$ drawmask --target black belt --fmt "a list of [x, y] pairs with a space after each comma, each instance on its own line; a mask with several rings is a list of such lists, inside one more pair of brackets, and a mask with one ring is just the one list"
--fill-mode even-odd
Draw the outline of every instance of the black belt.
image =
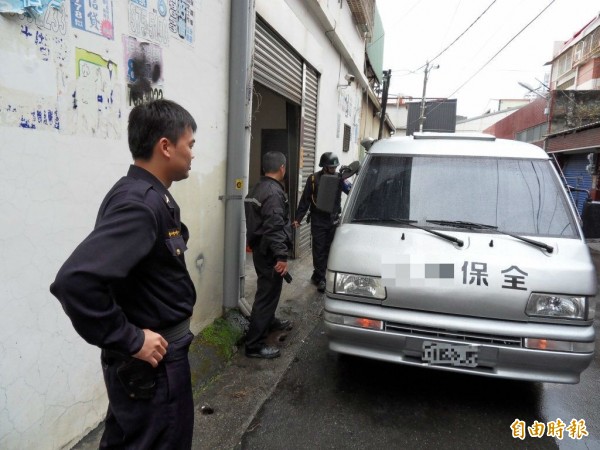
[[173, 326], [158, 330], [153, 330], [159, 334], [169, 343], [171, 343], [185, 336], [190, 330], [190, 318], [188, 318], [183, 321]]
[[[190, 318], [189, 318], [173, 326], [159, 330], [154, 331], [159, 334], [169, 343], [171, 343], [183, 337], [189, 332]], [[106, 359], [114, 359], [122, 361], [128, 361], [133, 357], [127, 354], [114, 350], [102, 349], [102, 357]]]

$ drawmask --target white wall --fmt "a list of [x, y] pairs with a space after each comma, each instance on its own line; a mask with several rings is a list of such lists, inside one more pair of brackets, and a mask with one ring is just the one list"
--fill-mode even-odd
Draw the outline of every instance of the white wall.
[[[0, 14], [0, 55], [3, 61], [0, 78], [0, 131], [3, 143], [0, 149], [0, 240], [1, 244], [0, 297], [0, 449], [52, 449], [72, 445], [103, 419], [107, 403], [99, 363], [99, 350], [85, 343], [75, 332], [56, 299], [47, 290], [58, 269], [77, 244], [91, 231], [101, 199], [113, 183], [126, 172], [131, 160], [126, 141], [127, 108], [123, 35], [131, 34], [126, 0], [113, 0], [114, 40], [72, 27], [70, 2], [65, 0], [62, 12], [52, 12], [38, 25], [19, 16]], [[224, 212], [218, 197], [224, 190], [226, 152], [229, 0], [195, 2], [193, 45], [171, 36], [161, 43], [164, 97], [177, 101], [190, 111], [198, 123], [194, 160], [190, 177], [171, 188], [191, 233], [187, 262], [199, 296], [192, 323], [194, 333], [221, 314]], [[75, 63], [78, 47], [115, 63], [117, 70], [101, 84], [76, 77]], [[107, 98], [112, 89], [114, 103], [95, 103], [98, 94]], [[197, 257], [203, 256], [202, 271], [196, 267]], [[74, 91], [78, 107], [73, 109]]]
[[456, 132], [482, 132], [494, 124], [515, 112], [518, 108], [505, 110], [464, 120], [456, 123]]
[[[113, 9], [114, 39], [73, 27], [69, 0], [60, 12], [51, 11], [42, 20], [31, 21], [20, 16], [0, 14], [0, 130], [3, 144], [0, 148], [0, 243], [3, 251], [0, 274], [0, 447], [4, 449], [53, 449], [72, 446], [103, 419], [107, 403], [99, 363], [99, 350], [85, 343], [75, 332], [56, 299], [47, 291], [58, 269], [78, 243], [91, 231], [101, 199], [116, 180], [126, 173], [131, 160], [126, 141], [127, 91], [124, 36], [142, 32], [139, 16], [130, 22], [129, 12], [137, 9], [124, 0], [107, 0]], [[191, 325], [195, 333], [221, 315], [223, 274], [224, 206], [218, 197], [224, 194], [226, 159], [229, 17], [230, 0], [194, 1], [194, 39], [192, 45], [170, 34], [169, 28], [146, 27], [145, 31], [162, 30], [165, 35], [145, 36], [162, 49], [162, 76], [155, 88], [164, 90], [164, 96], [180, 103], [190, 111], [198, 123], [195, 152], [190, 178], [174, 185], [172, 191], [182, 210], [182, 218], [192, 232], [186, 259], [199, 296]], [[357, 159], [362, 91], [355, 84], [338, 89], [350, 67], [364, 67], [364, 43], [356, 30], [346, 2], [318, 0], [256, 0], [257, 11], [321, 74], [318, 106], [317, 158], [325, 151], [335, 151], [344, 165]], [[333, 24], [353, 64], [343, 60], [324, 32], [323, 18]], [[351, 152], [342, 153], [343, 123], [353, 125]], [[78, 58], [89, 61], [77, 77], [76, 64]], [[95, 79], [95, 63], [102, 65], [111, 60], [110, 70], [102, 68]]]

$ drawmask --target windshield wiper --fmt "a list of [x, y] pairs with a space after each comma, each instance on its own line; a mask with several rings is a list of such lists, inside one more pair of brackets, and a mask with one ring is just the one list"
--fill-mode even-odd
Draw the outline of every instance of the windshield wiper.
[[495, 226], [478, 223], [465, 221], [458, 221], [436, 220], [426, 220], [427, 223], [432, 223], [441, 225], [452, 226], [457, 228], [478, 229], [497, 229], [497, 227]]
[[425, 222], [431, 223], [459, 228], [489, 230], [498, 233], [510, 236], [514, 238], [544, 249], [549, 253], [553, 252], [553, 247], [543, 242], [527, 238], [508, 232], [499, 230], [496, 226], [487, 225], [473, 222], [463, 221], [428, 220]]
[[413, 224], [418, 221], [408, 219], [392, 218], [356, 218], [351, 221], [354, 222], [390, 222], [390, 221], [406, 225], [423, 230], [429, 233], [440, 237], [446, 240], [456, 243], [461, 248], [465, 242], [453, 236]]

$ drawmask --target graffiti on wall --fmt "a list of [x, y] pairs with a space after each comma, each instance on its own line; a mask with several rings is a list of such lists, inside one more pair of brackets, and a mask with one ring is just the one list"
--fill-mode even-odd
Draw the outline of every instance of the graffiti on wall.
[[166, 46], [169, 44], [169, 21], [166, 0], [150, 0], [153, 6], [148, 6], [148, 0], [130, 0], [128, 9], [129, 17], [129, 32], [132, 36]]
[[62, 130], [63, 124], [57, 98], [59, 88], [64, 82], [63, 64], [70, 58], [70, 46], [66, 37], [66, 29], [67, 17], [64, 9], [47, 8], [43, 14], [35, 16], [27, 15], [12, 15], [3, 22], [4, 40], [10, 34], [12, 39], [0, 48], [0, 62], [4, 68], [0, 72], [0, 125], [42, 130]]
[[183, 41], [189, 44], [194, 44], [194, 23], [195, 19], [194, 14], [194, 0], [168, 0], [169, 20], [169, 28], [172, 37], [179, 41]]
[[354, 110], [354, 100], [350, 93], [346, 92], [347, 91], [343, 91], [338, 93], [338, 105], [342, 112], [345, 118], [349, 118], [353, 114]]
[[128, 106], [132, 107], [138, 104], [152, 100], [163, 98], [163, 78], [162, 73], [163, 69], [162, 50], [160, 46], [151, 43], [139, 41], [134, 37], [128, 36], [123, 36], [124, 56], [126, 71], [127, 89], [128, 93], [127, 96]]
[[62, 8], [47, 8], [43, 13], [34, 15], [26, 14], [19, 16], [20, 20], [29, 24], [34, 24], [39, 29], [53, 32], [65, 36], [67, 29], [68, 18], [64, 9]]
[[71, 23], [73, 28], [79, 29], [105, 37], [111, 40], [115, 39], [114, 38], [113, 11], [112, 0], [71, 0]]
[[81, 48], [75, 48], [75, 63], [76, 77], [75, 81], [69, 84], [68, 95], [60, 95], [60, 107], [61, 115], [68, 126], [68, 131], [72, 134], [80, 134], [103, 138], [120, 138], [122, 130], [121, 115], [121, 86], [118, 80], [117, 71], [118, 67], [116, 63], [97, 54]]

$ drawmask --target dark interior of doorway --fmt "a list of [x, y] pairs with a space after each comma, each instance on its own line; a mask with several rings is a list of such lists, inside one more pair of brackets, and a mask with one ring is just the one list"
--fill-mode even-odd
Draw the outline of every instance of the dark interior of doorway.
[[[292, 221], [296, 213], [299, 189], [298, 182], [299, 177], [300, 129], [300, 106], [292, 102], [261, 85], [256, 84], [256, 91], [261, 93], [263, 102], [261, 108], [253, 107], [252, 126], [252, 140], [260, 135], [260, 145], [251, 145], [249, 181], [251, 187], [263, 173], [259, 163], [263, 154], [269, 151], [279, 151], [285, 154], [287, 159], [286, 176], [284, 182], [284, 188], [288, 196]], [[277, 114], [273, 114], [276, 111], [285, 112], [285, 120]], [[295, 258], [295, 250], [297, 246], [293, 244], [291, 257]], [[271, 112], [268, 107], [269, 103], [277, 105]], [[296, 239], [295, 230], [293, 230], [294, 240]]]

